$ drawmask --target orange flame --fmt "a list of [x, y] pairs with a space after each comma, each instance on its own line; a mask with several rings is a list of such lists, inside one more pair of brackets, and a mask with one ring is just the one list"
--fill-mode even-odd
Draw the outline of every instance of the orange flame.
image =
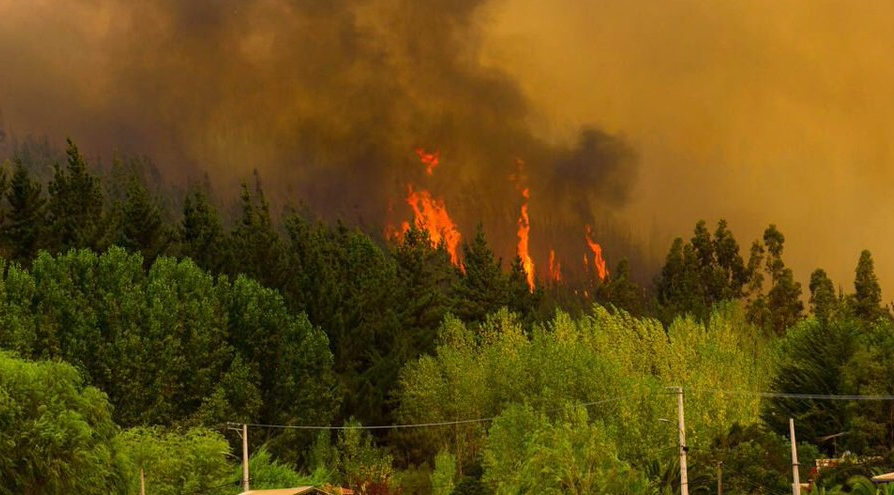
[[561, 282], [562, 278], [561, 269], [561, 262], [557, 258], [554, 250], [550, 248], [549, 263], [549, 275], [551, 280], [555, 282]]
[[525, 200], [521, 207], [520, 216], [518, 220], [518, 254], [522, 261], [522, 264], [525, 271], [529, 289], [533, 292], [535, 285], [535, 269], [533, 260], [529, 253], [529, 239], [530, 225], [529, 221], [527, 200], [529, 199], [529, 188], [522, 189], [522, 195]]
[[[443, 200], [433, 198], [427, 190], [414, 191], [412, 186], [408, 186], [407, 203], [412, 207], [415, 218], [415, 226], [421, 230], [428, 232], [433, 246], [439, 246], [443, 242], [454, 265], [459, 266], [458, 249], [461, 237], [460, 232], [448, 213]], [[409, 229], [409, 224], [404, 222], [404, 230]]]
[[525, 272], [529, 288], [533, 293], [535, 286], [535, 267], [534, 262], [529, 252], [529, 245], [530, 223], [528, 212], [528, 201], [530, 197], [530, 191], [528, 187], [523, 187], [523, 183], [526, 179], [523, 173], [524, 162], [520, 159], [517, 160], [518, 173], [510, 175], [509, 180], [515, 183], [516, 187], [521, 193], [523, 200], [520, 210], [520, 215], [518, 219], [518, 244], [517, 251], [522, 263], [523, 268]]
[[603, 281], [608, 273], [605, 261], [602, 254], [602, 249], [600, 245], [592, 240], [591, 233], [591, 227], [586, 224], [586, 240], [589, 247], [594, 255], [594, 267], [596, 268], [600, 281]]
[[421, 162], [426, 165], [426, 172], [429, 176], [433, 175], [434, 169], [438, 166], [440, 153], [438, 149], [433, 152], [427, 152], [423, 147], [417, 147], [415, 151]]

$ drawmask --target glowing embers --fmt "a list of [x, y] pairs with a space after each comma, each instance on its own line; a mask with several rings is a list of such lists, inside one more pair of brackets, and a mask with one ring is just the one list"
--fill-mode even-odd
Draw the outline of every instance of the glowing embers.
[[440, 154], [439, 150], [435, 150], [434, 152], [427, 152], [423, 147], [419, 147], [415, 149], [416, 156], [417, 155], [422, 163], [426, 165], [426, 173], [430, 176], [432, 176], [435, 168], [438, 166]]

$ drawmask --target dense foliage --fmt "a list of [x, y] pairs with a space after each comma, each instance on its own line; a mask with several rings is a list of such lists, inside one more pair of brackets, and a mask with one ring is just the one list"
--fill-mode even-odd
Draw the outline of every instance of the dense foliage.
[[[426, 232], [414, 229], [388, 241], [341, 222], [327, 223], [300, 209], [274, 214], [257, 177], [242, 188], [232, 215], [201, 185], [175, 196], [152, 180], [149, 162], [118, 158], [100, 175], [70, 141], [63, 162], [40, 181], [26, 155], [0, 167], [0, 470], [0, 493], [136, 493], [141, 468], [152, 493], [235, 493], [240, 481], [238, 437], [228, 423], [250, 423], [252, 483], [257, 488], [302, 484], [350, 486], [362, 494], [673, 493], [679, 489], [675, 386], [685, 390], [691, 493], [713, 493], [719, 466], [727, 493], [778, 493], [789, 489], [788, 417], [798, 424], [802, 466], [821, 456], [842, 457], [845, 468], [803, 474], [829, 493], [836, 487], [867, 494], [867, 476], [894, 463], [894, 400], [844, 401], [773, 394], [841, 394], [887, 396], [894, 394], [894, 327], [868, 250], [859, 254], [852, 293], [842, 292], [821, 268], [811, 274], [806, 296], [783, 259], [785, 236], [771, 224], [744, 259], [728, 223], [720, 219], [713, 232], [700, 220], [689, 241], [674, 240], [651, 293], [632, 282], [630, 265], [623, 259], [609, 277], [582, 290], [555, 282], [529, 290], [520, 258], [507, 265], [490, 250], [482, 225], [462, 248], [462, 267], [454, 266], [444, 246], [433, 246]], [[264, 425], [319, 426], [321, 431], [286, 429]], [[426, 426], [388, 429], [393, 424]]]

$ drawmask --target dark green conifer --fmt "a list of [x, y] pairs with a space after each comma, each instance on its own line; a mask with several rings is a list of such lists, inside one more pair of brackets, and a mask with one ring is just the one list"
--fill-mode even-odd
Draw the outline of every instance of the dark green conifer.
[[40, 183], [30, 177], [29, 170], [17, 159], [14, 174], [5, 195], [8, 207], [0, 235], [2, 242], [3, 250], [8, 258], [27, 265], [41, 247], [45, 200], [42, 196], [42, 189]]

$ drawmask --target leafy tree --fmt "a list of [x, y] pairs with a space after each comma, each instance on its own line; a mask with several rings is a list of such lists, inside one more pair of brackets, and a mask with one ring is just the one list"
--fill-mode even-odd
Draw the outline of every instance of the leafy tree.
[[886, 311], [881, 307], [881, 289], [874, 271], [874, 265], [870, 251], [864, 249], [861, 253], [857, 266], [855, 270], [856, 274], [854, 283], [855, 293], [852, 299], [853, 312], [857, 317], [867, 321], [872, 321], [886, 315]]
[[[526, 404], [538, 411], [551, 411], [564, 401], [596, 402], [624, 395], [627, 399], [593, 407], [591, 419], [613, 425], [610, 434], [619, 451], [620, 458], [630, 462], [646, 460], [656, 444], [673, 443], [673, 430], [665, 428], [656, 419], [673, 413], [673, 401], [656, 401], [654, 394], [665, 395], [664, 385], [681, 385], [695, 389], [718, 389], [735, 382], [743, 390], [767, 390], [770, 359], [735, 304], [720, 305], [706, 325], [680, 318], [668, 330], [654, 320], [634, 318], [622, 311], [612, 312], [597, 306], [578, 320], [561, 313], [545, 325], [526, 334], [515, 317], [504, 311], [492, 316], [475, 332], [455, 318], [447, 318], [439, 333], [439, 345], [434, 353], [408, 365], [401, 375], [399, 421], [406, 423], [447, 421], [498, 416], [509, 404]], [[728, 429], [731, 422], [753, 423], [759, 419], [760, 399], [755, 396], [707, 394], [687, 405], [687, 421], [692, 430], [691, 443], [696, 449]], [[447, 446], [464, 472], [477, 461], [486, 441], [486, 425], [472, 422], [445, 427], [403, 432], [397, 440], [399, 446], [415, 450], [415, 459], [432, 459], [437, 452]]]
[[[224, 303], [225, 294], [218, 294], [228, 286], [216, 284], [214, 278], [197, 267], [191, 261], [160, 257], [152, 265], [135, 293], [144, 320], [135, 322], [137, 327], [121, 333], [119, 346], [129, 350], [118, 355], [139, 357], [132, 363], [121, 363], [118, 367], [132, 374], [133, 378], [127, 382], [142, 385], [142, 390], [126, 390], [121, 393], [122, 398], [140, 398], [140, 402], [130, 402], [126, 409], [122, 406], [122, 422], [126, 425], [161, 424], [168, 425], [191, 418], [199, 413], [205, 398], [224, 386], [223, 379], [231, 379], [233, 353], [231, 334], [234, 330], [229, 324]], [[101, 311], [103, 315], [114, 316], [115, 306]], [[131, 263], [136, 264], [142, 261], [137, 255]], [[129, 412], [128, 421], [124, 420], [124, 409]], [[245, 412], [235, 409], [232, 413], [241, 415]]]
[[37, 339], [36, 320], [32, 307], [36, 289], [33, 277], [19, 266], [14, 264], [10, 264], [0, 257], [0, 349], [11, 350], [22, 356], [32, 356], [36, 354]]
[[[788, 438], [769, 431], [761, 424], [742, 425], [737, 423], [732, 425], [728, 431], [716, 437], [709, 449], [691, 452], [692, 472], [696, 477], [706, 477], [708, 486], [716, 486], [716, 463], [721, 461], [723, 470], [723, 492], [745, 494], [784, 493], [791, 488], [791, 450]], [[801, 441], [798, 446], [798, 455], [801, 466], [809, 466], [820, 455], [816, 447], [810, 443]], [[805, 469], [802, 473], [802, 481], [806, 480], [808, 474]]]
[[86, 386], [76, 370], [69, 365], [56, 362], [27, 362], [0, 351], [0, 431], [0, 444], [4, 445], [0, 460], [0, 494], [82, 493], [91, 494], [124, 493], [131, 469], [116, 440], [117, 428], [112, 420], [109, 404], [98, 389]]
[[734, 300], [743, 297], [748, 272], [739, 253], [739, 247], [725, 220], [721, 219], [713, 236], [708, 230], [704, 220], [697, 222], [692, 238], [688, 244], [679, 238], [674, 240], [667, 256], [665, 264], [656, 282], [657, 296], [663, 322], [668, 323], [677, 315], [689, 313], [702, 321], [707, 318], [713, 305], [725, 300]]
[[[220, 434], [209, 430], [198, 428], [185, 431], [167, 430], [157, 427], [145, 427], [126, 430], [119, 437], [125, 451], [134, 464], [137, 470], [143, 469], [147, 493], [170, 495], [192, 493], [205, 493], [220, 488], [221, 482], [230, 473], [230, 465], [228, 461], [230, 450], [228, 443]], [[139, 493], [140, 480], [138, 475], [130, 478], [129, 493]]]
[[782, 334], [802, 317], [803, 305], [801, 298], [801, 288], [800, 283], [794, 281], [792, 270], [785, 268], [769, 292], [767, 302], [770, 315], [770, 328], [778, 334]]
[[[41, 194], [41, 185], [35, 180], [31, 178], [28, 170], [17, 158], [14, 174], [5, 195], [8, 206], [5, 220], [0, 228], [0, 241], [7, 258], [27, 265], [42, 245], [42, 233], [44, 225], [44, 208], [45, 200]], [[4, 189], [3, 184], [6, 177], [0, 177], [0, 192]]]
[[485, 454], [485, 481], [496, 484], [496, 494], [528, 493], [571, 494], [610, 493], [627, 494], [648, 494], [654, 491], [645, 476], [617, 457], [617, 450], [602, 425], [590, 422], [585, 407], [569, 407], [555, 422], [542, 415], [538, 415], [530, 408], [511, 407], [498, 418], [491, 429]]
[[660, 275], [656, 282], [657, 298], [663, 322], [669, 323], [675, 316], [688, 313], [702, 317], [707, 314], [708, 309], [705, 304], [704, 287], [700, 280], [697, 268], [697, 258], [691, 245], [685, 244], [680, 237], [673, 241]]
[[[801, 284], [795, 281], [791, 269], [787, 268], [782, 259], [785, 237], [772, 223], [763, 233], [763, 246], [757, 240], [752, 246], [748, 269], [751, 275], [748, 309], [749, 320], [767, 332], [781, 335], [801, 318], [804, 307], [801, 301]], [[763, 291], [764, 273], [769, 276], [770, 288], [765, 294]]]
[[392, 482], [392, 457], [375, 446], [371, 435], [366, 431], [359, 428], [360, 424], [352, 420], [346, 425], [350, 427], [340, 431], [336, 448], [339, 453], [339, 466], [344, 482], [358, 493], [363, 495], [387, 492], [388, 488]]
[[224, 278], [216, 279], [189, 262], [160, 256], [146, 273], [141, 257], [116, 247], [101, 255], [82, 250], [55, 257], [43, 252], [33, 264], [33, 282], [19, 270], [10, 270], [0, 287], [0, 306], [10, 308], [0, 318], [9, 322], [9, 334], [0, 330], [0, 342], [8, 342], [36, 357], [62, 358], [82, 369], [91, 382], [108, 393], [115, 408], [115, 416], [123, 425], [217, 423], [231, 420], [327, 424], [338, 404], [327, 337], [301, 316], [289, 312], [279, 294], [241, 276], [231, 284]]
[[[263, 287], [250, 279], [240, 276], [226, 290], [226, 307], [230, 344], [246, 363], [250, 363], [260, 378], [259, 388], [263, 403], [259, 418], [260, 422], [278, 424], [328, 424], [337, 409], [339, 399], [332, 370], [333, 360], [325, 333], [310, 324], [305, 315], [294, 315], [288, 311], [282, 298], [277, 292]], [[295, 454], [295, 436], [283, 436], [269, 447], [278, 455]], [[309, 444], [313, 439], [302, 437], [297, 441]]]
[[[298, 472], [289, 466], [277, 460], [266, 447], [262, 446], [250, 455], [249, 463], [250, 485], [252, 489], [276, 489], [286, 487], [310, 486], [325, 487], [332, 481], [332, 473], [323, 469], [316, 470], [309, 475]], [[226, 479], [230, 480], [229, 486], [236, 487], [241, 485], [243, 473], [242, 465], [240, 464], [231, 469], [230, 475]], [[223, 495], [233, 493], [233, 488], [219, 492]]]
[[48, 233], [55, 251], [66, 251], [72, 248], [88, 248], [97, 249], [101, 248], [106, 228], [106, 221], [103, 210], [104, 200], [99, 179], [90, 173], [85, 159], [74, 142], [68, 139], [67, 164], [64, 169], [57, 164], [54, 170], [54, 176], [49, 185], [48, 216]]
[[735, 300], [744, 296], [744, 288], [748, 280], [748, 271], [740, 254], [738, 244], [724, 219], [720, 219], [712, 241], [716, 264], [713, 271], [713, 292], [722, 300]]
[[449, 451], [441, 451], [435, 457], [435, 468], [431, 475], [432, 495], [450, 495], [454, 489], [457, 472], [456, 458]]

